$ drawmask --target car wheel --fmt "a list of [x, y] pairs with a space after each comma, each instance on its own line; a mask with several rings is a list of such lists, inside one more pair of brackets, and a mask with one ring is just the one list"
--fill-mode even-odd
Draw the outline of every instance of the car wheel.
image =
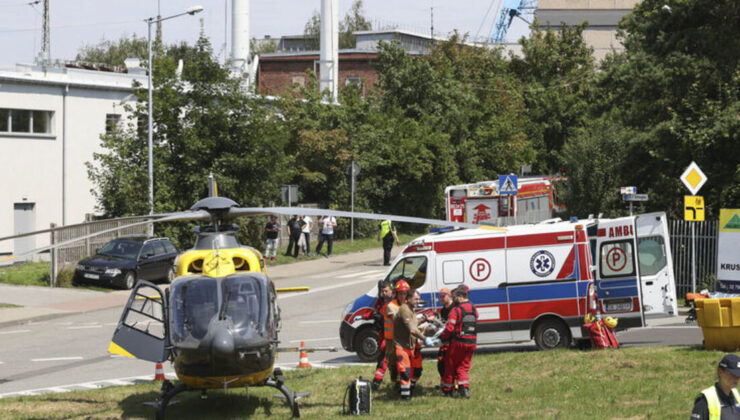
[[569, 348], [571, 339], [569, 330], [566, 325], [560, 320], [549, 319], [540, 323], [535, 330], [535, 341], [539, 350], [551, 350], [560, 348], [562, 349]]
[[168, 270], [168, 273], [166, 279], [166, 283], [170, 284], [174, 281], [176, 277], [175, 269], [176, 268], [172, 267]]
[[123, 280], [122, 287], [127, 290], [129, 290], [133, 288], [136, 283], [136, 277], [133, 271], [128, 271], [125, 275]]
[[365, 328], [358, 333], [354, 341], [354, 348], [359, 358], [364, 362], [373, 362], [377, 360], [380, 349], [380, 342], [378, 332], [372, 328]]

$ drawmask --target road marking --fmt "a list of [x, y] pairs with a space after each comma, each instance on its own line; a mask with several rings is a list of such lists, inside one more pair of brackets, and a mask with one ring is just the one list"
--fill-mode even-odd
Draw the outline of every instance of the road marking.
[[11, 334], [24, 333], [31, 332], [31, 330], [13, 330], [15, 331], [10, 331], [0, 332], [0, 334], [4, 335], [7, 334]]
[[645, 329], [690, 329], [688, 328], [694, 329], [698, 329], [699, 327], [695, 325], [694, 326], [690, 326], [686, 325], [688, 326], [647, 326], [642, 328]]
[[[47, 393], [60, 393], [78, 390], [81, 388], [90, 389], [94, 389], [110, 387], [114, 384], [119, 384], [128, 385], [152, 381], [152, 375], [150, 375], [103, 380], [96, 382], [89, 382], [81, 384], [71, 384], [28, 390], [0, 394], [0, 399], [8, 397], [24, 396], [37, 395]], [[169, 379], [176, 379], [175, 372], [168, 372], [164, 375]]]
[[351, 282], [337, 284], [330, 286], [321, 287], [312, 289], [307, 292], [297, 292], [293, 294], [287, 295], [281, 295], [278, 300], [281, 300], [299, 296], [305, 296], [311, 294], [339, 288], [346, 287], [369, 282], [370, 281], [364, 279]]
[[102, 387], [97, 383], [81, 383], [83, 384], [78, 384], [77, 386], [88, 389], [96, 389]]
[[47, 358], [31, 359], [32, 362], [39, 362], [58, 361], [81, 360], [83, 360], [83, 357], [59, 357], [57, 358]]
[[339, 321], [336, 319], [332, 320], [325, 320], [305, 321], [300, 321], [299, 324], [313, 324], [332, 323], [336, 323]]
[[102, 328], [102, 325], [86, 325], [84, 326], [76, 326], [68, 327], [66, 328], [72, 330], [81, 329], [98, 328]]
[[368, 270], [370, 271], [365, 271], [352, 273], [339, 276], [336, 276], [336, 278], [340, 278], [342, 279], [360, 276], [371, 274], [375, 275], [381, 273], [382, 273], [382, 271], [374, 270]]
[[291, 340], [288, 342], [293, 343], [307, 342], [318, 341], [322, 341], [339, 340], [339, 337], [330, 337], [326, 338], [317, 338], [311, 339], [295, 340]]

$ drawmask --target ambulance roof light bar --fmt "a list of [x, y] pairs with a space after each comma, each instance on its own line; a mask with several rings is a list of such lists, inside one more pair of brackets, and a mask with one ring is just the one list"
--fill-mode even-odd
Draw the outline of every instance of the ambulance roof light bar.
[[453, 226], [447, 226], [443, 227], [433, 227], [429, 229], [429, 232], [432, 233], [442, 233], [451, 231], [455, 230], [455, 227]]

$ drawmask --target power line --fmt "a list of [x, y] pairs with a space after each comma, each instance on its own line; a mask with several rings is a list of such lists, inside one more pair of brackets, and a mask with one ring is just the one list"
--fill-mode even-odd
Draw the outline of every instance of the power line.
[[[105, 22], [90, 23], [80, 24], [58, 25], [54, 25], [50, 27], [53, 29], [64, 29], [68, 28], [91, 27], [99, 26], [116, 25], [122, 25], [126, 24], [139, 23], [139, 20], [131, 20], [129, 21]], [[27, 32], [34, 31], [38, 28], [17, 28], [15, 29], [1, 29], [0, 33]]]

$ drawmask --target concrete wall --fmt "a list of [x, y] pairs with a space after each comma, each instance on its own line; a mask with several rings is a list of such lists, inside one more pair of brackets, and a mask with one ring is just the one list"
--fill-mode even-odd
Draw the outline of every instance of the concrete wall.
[[[65, 202], [66, 224], [84, 222], [85, 214], [94, 212], [96, 203], [90, 191], [93, 186], [87, 175], [86, 161], [93, 162], [93, 153], [101, 151], [100, 136], [106, 130], [106, 114], [121, 114], [123, 123], [126, 117], [121, 101], [132, 101], [130, 85], [132, 77], [128, 75], [120, 75], [120, 80], [108, 88], [99, 85], [100, 79], [93, 83], [85, 84], [95, 78], [85, 74], [94, 72], [76, 71], [76, 78], [64, 73], [62, 75], [25, 73], [25, 78], [16, 78], [9, 72], [0, 73], [0, 108], [53, 111], [51, 134], [0, 133], [0, 204], [0, 237], [14, 235], [14, 203], [35, 203], [35, 229], [49, 228], [50, 223], [63, 224], [63, 214], [62, 203]], [[13, 240], [0, 242], [0, 253], [13, 253]], [[35, 246], [48, 245], [48, 235], [38, 235], [35, 239]], [[66, 197], [63, 201], [63, 181], [66, 177]], [[66, 117], [66, 139], [63, 133]], [[63, 154], [67, 162], [63, 166]], [[128, 83], [129, 89], [121, 88]], [[119, 76], [105, 75], [114, 78]]]

